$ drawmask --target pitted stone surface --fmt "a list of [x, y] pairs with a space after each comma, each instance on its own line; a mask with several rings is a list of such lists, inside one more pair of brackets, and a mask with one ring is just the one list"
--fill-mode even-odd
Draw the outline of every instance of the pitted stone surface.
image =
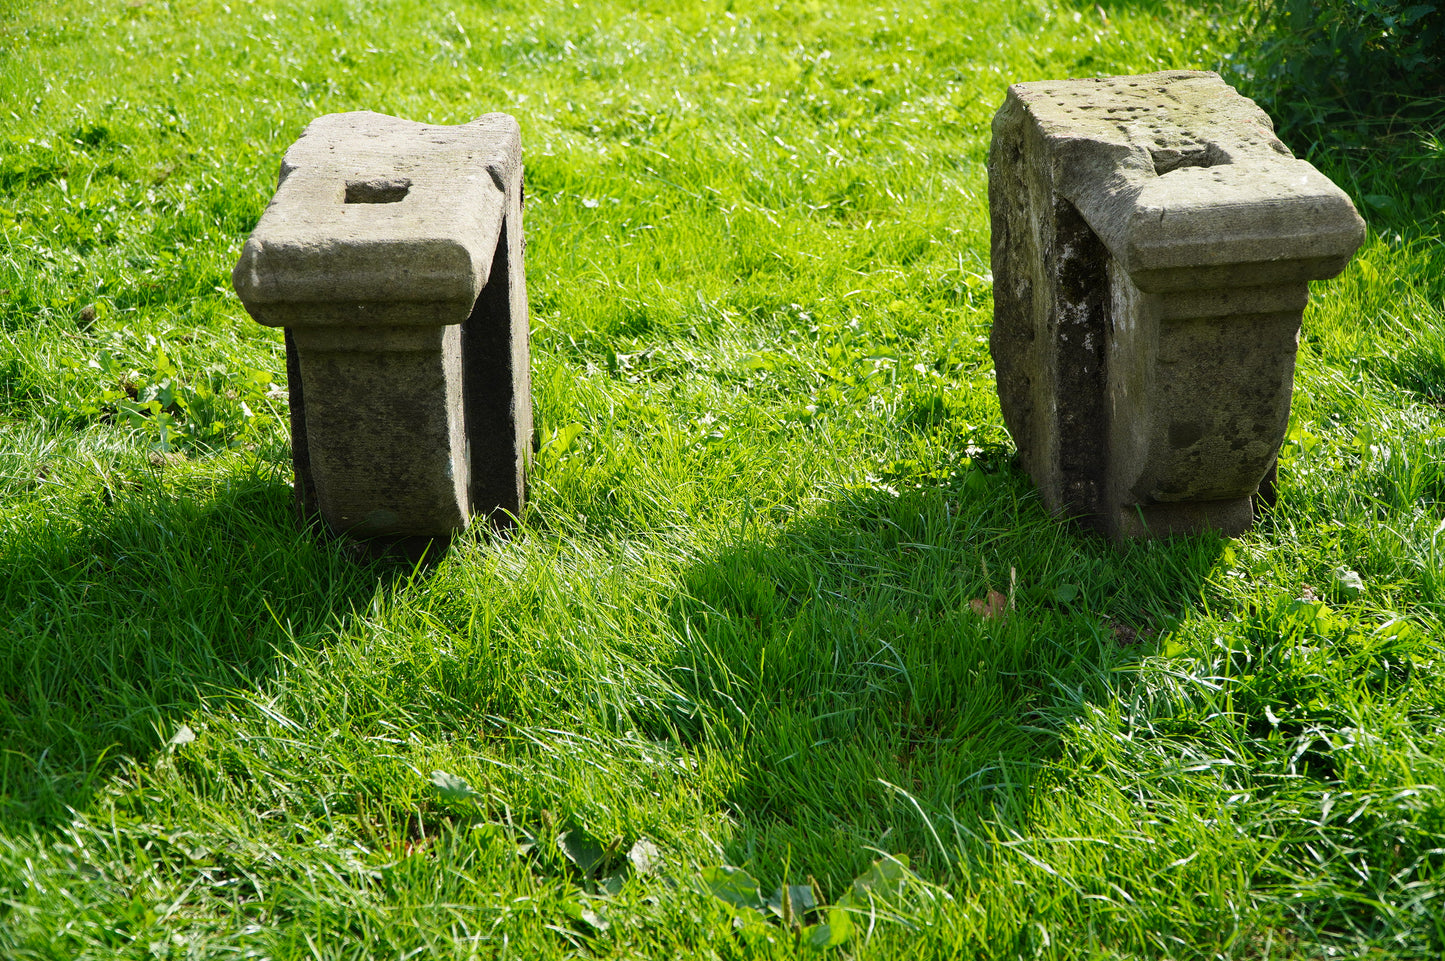
[[1252, 523], [1251, 500], [1273, 466], [1288, 416], [1297, 333], [1310, 281], [1341, 271], [1363, 238], [1363, 224], [1345, 194], [1276, 139], [1269, 117], [1212, 73], [1180, 71], [1142, 76], [1015, 84], [997, 115], [989, 164], [996, 316], [991, 341], [1004, 417], [1047, 506], [1121, 538], [1213, 528], [1232, 535]]
[[491, 114], [460, 126], [427, 125], [367, 112], [327, 115], [311, 123], [283, 159], [277, 192], [243, 249], [232, 280], [246, 308], [259, 323], [286, 328], [298, 497], [305, 511], [317, 510], [332, 529], [362, 536], [448, 536], [466, 527], [475, 512], [503, 521], [521, 513], [530, 448], [531, 418], [522, 233], [521, 145], [518, 124], [505, 114]]
[[1296, 159], [1275, 135], [1268, 115], [1211, 72], [1179, 71], [1151, 75], [1015, 84], [1001, 113], [1026, 112], [1051, 153], [1058, 154], [1057, 194], [1071, 203], [1143, 290], [1196, 286], [1188, 279], [1154, 275], [1161, 271], [1288, 260], [1310, 263], [1308, 276], [1332, 276], [1342, 270], [1363, 238], [1363, 225], [1346, 195], [1306, 161]]

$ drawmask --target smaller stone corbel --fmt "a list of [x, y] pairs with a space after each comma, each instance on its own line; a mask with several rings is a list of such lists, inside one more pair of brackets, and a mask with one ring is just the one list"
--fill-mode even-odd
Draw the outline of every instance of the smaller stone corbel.
[[235, 289], [254, 320], [286, 331], [297, 500], [304, 514], [318, 513], [333, 531], [364, 537], [448, 537], [466, 528], [475, 514], [503, 524], [521, 515], [532, 434], [528, 349], [528, 315], [522, 252], [522, 172], [520, 130], [512, 117], [493, 113], [459, 126], [426, 125], [364, 111], [323, 116], [311, 123], [285, 156], [276, 193], [247, 242], [232, 277]]

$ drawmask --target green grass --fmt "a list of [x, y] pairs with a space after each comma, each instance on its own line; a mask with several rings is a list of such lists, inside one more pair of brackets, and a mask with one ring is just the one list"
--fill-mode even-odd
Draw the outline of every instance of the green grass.
[[[668, 3], [0, 0], [0, 958], [791, 957], [1425, 958], [1445, 951], [1445, 423], [1445, 197], [1408, 191], [1366, 158], [1315, 156], [1372, 218], [1371, 238], [1342, 278], [1319, 286], [1308, 312], [1278, 507], [1249, 535], [1113, 548], [1049, 519], [1011, 459], [985, 346], [992, 309], [984, 164], [992, 115], [1012, 80], [1216, 65], [1235, 48], [1237, 13], [1172, 3]], [[354, 108], [449, 124], [501, 109], [523, 124], [538, 458], [527, 515], [508, 541], [470, 533], [432, 567], [376, 562], [292, 527], [281, 342], [239, 308], [228, 273], [271, 192], [280, 155], [315, 115]], [[749, 906], [760, 888], [808, 884], [821, 904], [804, 932]], [[1013, 599], [1007, 618], [983, 618], [970, 605], [996, 589]]]

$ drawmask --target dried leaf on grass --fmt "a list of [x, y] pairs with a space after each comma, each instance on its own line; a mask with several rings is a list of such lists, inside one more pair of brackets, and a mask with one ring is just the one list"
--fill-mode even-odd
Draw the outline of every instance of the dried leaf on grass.
[[1105, 621], [1117, 645], [1121, 647], [1127, 647], [1151, 642], [1157, 639], [1157, 631], [1149, 627], [1141, 628], [1136, 628], [1128, 624], [1106, 619]]
[[970, 608], [977, 614], [986, 619], [1006, 617], [1009, 607], [1009, 601], [1007, 596], [991, 589], [985, 598], [970, 600]]

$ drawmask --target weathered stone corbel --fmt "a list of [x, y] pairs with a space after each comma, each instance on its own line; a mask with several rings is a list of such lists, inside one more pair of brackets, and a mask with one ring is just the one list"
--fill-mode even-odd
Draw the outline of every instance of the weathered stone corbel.
[[532, 430], [522, 224], [522, 169], [519, 125], [509, 116], [493, 113], [459, 126], [427, 125], [367, 112], [326, 115], [312, 122], [283, 158], [278, 190], [246, 244], [232, 277], [235, 288], [251, 317], [266, 326], [285, 327], [297, 500], [304, 514], [319, 513], [331, 530], [363, 537], [447, 537], [466, 528], [474, 514], [504, 525], [522, 513]]
[[1365, 227], [1346, 194], [1280, 143], [1266, 114], [1211, 72], [1182, 71], [1136, 76], [1015, 84], [994, 120], [989, 172], [995, 312], [991, 343], [1003, 416], [1044, 502], [1056, 514], [1074, 517], [1117, 540], [1213, 529], [1234, 536], [1252, 525], [1254, 501], [1273, 470], [1288, 420], [1299, 329], [1310, 281], [1338, 275], [1363, 240]]

